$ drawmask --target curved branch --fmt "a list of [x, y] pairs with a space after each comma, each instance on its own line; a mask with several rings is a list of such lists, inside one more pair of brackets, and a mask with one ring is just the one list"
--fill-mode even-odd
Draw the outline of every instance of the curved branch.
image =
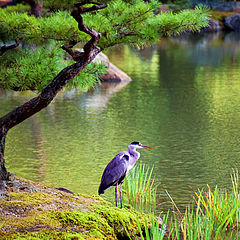
[[[81, 1], [83, 2], [76, 3], [75, 5], [76, 9], [71, 12], [71, 17], [72, 15], [77, 22], [78, 22], [78, 26], [79, 30], [84, 32], [92, 37], [85, 45], [83, 48], [87, 58], [88, 54], [89, 55], [91, 47], [92, 46], [96, 47], [96, 45], [101, 36], [101, 34], [89, 27], [84, 24], [81, 14], [105, 8], [108, 7], [106, 6], [108, 5], [95, 2]], [[82, 7], [84, 5], [88, 3], [94, 4], [96, 4], [91, 7], [86, 8]]]
[[[60, 90], [92, 61], [101, 50], [96, 46], [101, 36], [101, 34], [94, 30], [84, 24], [81, 14], [87, 12], [92, 11], [106, 7], [106, 5], [97, 3], [93, 7], [87, 8], [83, 8], [82, 5], [87, 3], [85, 0], [84, 2], [76, 4], [76, 9], [72, 11], [72, 15], [78, 23], [79, 30], [84, 32], [91, 36], [91, 38], [84, 46], [84, 50], [75, 60], [77, 62], [63, 69], [42, 91], [37, 97], [33, 98], [28, 101], [7, 114], [0, 119], [0, 180], [5, 180], [8, 178], [8, 174], [4, 165], [4, 157], [5, 141], [6, 135], [9, 129], [17, 125], [49, 105], [54, 98]], [[70, 43], [70, 45], [63, 47], [69, 54], [75, 55], [71, 48], [73, 47], [74, 43]]]
[[[102, 35], [84, 24], [81, 14], [99, 9], [105, 8], [107, 5], [93, 2], [89, 2], [90, 3], [98, 4], [88, 8], [83, 8], [82, 5], [89, 3], [86, 1], [79, 3], [75, 4], [76, 8], [72, 12], [71, 14], [75, 19], [78, 23], [79, 30], [84, 32], [91, 36], [91, 39], [83, 46], [84, 52], [75, 59], [76, 63], [63, 69], [42, 91], [38, 96], [28, 101], [22, 105], [18, 107], [0, 119], [0, 128], [5, 127], [9, 129], [20, 123], [31, 116], [47, 106], [61, 89], [80, 72], [90, 63], [101, 50], [97, 47], [97, 43]], [[65, 46], [61, 47], [74, 57], [74, 52], [70, 49], [76, 44], [71, 42], [69, 46], [63, 45]]]

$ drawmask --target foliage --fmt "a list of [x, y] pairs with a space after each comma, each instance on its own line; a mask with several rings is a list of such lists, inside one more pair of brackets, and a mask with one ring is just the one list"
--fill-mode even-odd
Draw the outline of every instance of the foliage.
[[223, 234], [227, 234], [233, 230], [238, 228], [240, 213], [240, 205], [239, 192], [238, 185], [239, 187], [238, 172], [234, 170], [231, 176], [232, 182], [232, 192], [218, 190], [217, 186], [212, 192], [211, 187], [207, 186], [207, 191], [205, 191], [198, 189], [198, 191], [194, 191], [195, 196], [194, 198], [196, 206], [192, 205], [187, 207], [184, 214], [175, 215], [173, 220], [169, 222], [169, 230], [168, 239], [186, 239], [190, 240], [199, 239], [222, 239]]
[[25, 4], [16, 4], [18, 5], [14, 5], [8, 6], [8, 7], [4, 9], [4, 11], [10, 14], [10, 13], [19, 12], [17, 13], [22, 13], [29, 12], [30, 10], [30, 6]]
[[103, 63], [97, 64], [99, 63], [94, 63], [92, 62], [81, 72], [75, 78], [70, 81], [66, 87], [69, 88], [80, 87], [82, 91], [83, 90], [86, 91], [95, 86], [96, 83], [100, 83], [99, 76], [100, 76], [107, 73], [106, 67]]
[[[73, 18], [68, 11], [58, 11], [45, 14], [45, 17], [38, 19], [33, 16], [29, 16], [27, 12], [22, 12], [30, 8], [24, 4], [0, 9], [0, 39], [5, 43], [18, 38], [28, 44], [43, 44], [43, 49], [37, 48], [29, 50], [25, 48], [21, 51], [12, 51], [1, 57], [0, 84], [5, 88], [18, 90], [35, 89], [40, 91], [62, 68], [73, 62], [69, 61], [62, 61], [61, 56], [63, 52], [55, 42], [56, 47], [46, 47], [45, 43], [46, 39], [52, 39], [61, 43], [69, 43], [69, 41], [81, 42], [85, 42], [89, 40], [89, 35], [79, 31], [77, 22]], [[175, 14], [171, 12], [154, 15], [154, 11], [158, 8], [159, 2], [155, 0], [150, 2], [145, 2], [141, 0], [127, 1], [115, 0], [113, 1], [107, 1], [108, 7], [96, 13], [88, 13], [84, 15], [84, 20], [86, 25], [90, 26], [102, 34], [98, 46], [104, 49], [120, 43], [126, 43], [141, 47], [154, 42], [158, 41], [161, 36], [166, 35], [178, 34], [185, 30], [196, 31], [207, 25], [207, 14], [205, 10], [198, 8], [194, 11], [185, 11]], [[103, 66], [98, 66], [94, 64], [90, 66], [69, 84], [70, 87], [77, 86], [81, 83], [81, 87], [85, 89], [94, 85], [98, 74], [104, 71]], [[59, 1], [46, 1], [43, 3], [51, 9], [55, 9], [54, 4], [57, 6]], [[70, 0], [59, 5], [58, 9], [65, 9], [74, 2]]]
[[174, 11], [178, 11], [184, 9], [190, 8], [191, 7], [190, 5], [190, 1], [188, 0], [174, 0], [176, 1], [172, 1], [170, 2], [169, 0], [168, 4], [169, 8]]
[[39, 42], [43, 43], [47, 39], [53, 39], [61, 41], [67, 41], [74, 40], [77, 42], [86, 41], [86, 36], [79, 33], [77, 22], [66, 12], [58, 12], [46, 18], [42, 18], [38, 19], [25, 13], [21, 14], [15, 12], [9, 13], [4, 9], [0, 9], [0, 33], [1, 39], [6, 41], [15, 39], [19, 38], [26, 41], [30, 40], [35, 43]]
[[[15, 49], [2, 56], [1, 59], [2, 66], [0, 70], [0, 85], [6, 89], [22, 90], [36, 90], [41, 91], [57, 74], [63, 68], [75, 62], [71, 60], [63, 58], [65, 53], [62, 49], [52, 43], [46, 43], [41, 47], [34, 45], [25, 45], [24, 47]], [[67, 87], [74, 87], [79, 86], [82, 90], [86, 90], [91, 87], [95, 85], [98, 80], [98, 76], [106, 72], [105, 69], [105, 65], [92, 63], [83, 71], [77, 77], [70, 81]]]
[[44, 8], [48, 8], [51, 11], [56, 11], [60, 9], [61, 10], [65, 10], [73, 7], [76, 2], [76, 0], [63, 0], [65, 1], [59, 0], [44, 0], [43, 2], [43, 6]]
[[163, 219], [156, 217], [156, 219], [153, 215], [151, 219], [151, 223], [150, 232], [149, 229], [149, 225], [147, 220], [145, 218], [144, 226], [144, 235], [142, 231], [143, 228], [140, 223], [139, 220], [137, 222], [140, 234], [142, 240], [163, 240], [166, 232], [166, 228], [169, 215], [169, 211], [167, 214], [163, 216]]
[[145, 210], [143, 209], [150, 211], [155, 209], [156, 205], [156, 191], [157, 187], [154, 183], [154, 181], [152, 178], [153, 168], [149, 168], [144, 165], [145, 164], [140, 163], [140, 164], [133, 168], [127, 176], [125, 181], [124, 188], [125, 192], [126, 190], [126, 195], [128, 203], [135, 207], [135, 208]]
[[[206, 191], [198, 189], [198, 191], [194, 191], [194, 204], [188, 205], [184, 213], [181, 213], [180, 211], [169, 194], [168, 193], [173, 205], [177, 211], [170, 215], [169, 211], [165, 214], [161, 214], [159, 218], [152, 215], [150, 230], [149, 232], [149, 222], [146, 221], [143, 227], [138, 220], [137, 222], [140, 233], [141, 239], [156, 240], [168, 239], [175, 240], [199, 240], [203, 239], [207, 240], [216, 239], [222, 239], [223, 235], [228, 239], [231, 239], [234, 234], [233, 230], [238, 229], [239, 219], [240, 218], [239, 179], [238, 171], [236, 169], [231, 176], [232, 182], [232, 192], [220, 190], [216, 187], [213, 192], [208, 185]], [[135, 178], [135, 180], [131, 179], [131, 183], [134, 187], [136, 184], [136, 179], [141, 179], [140, 185], [144, 185], [144, 178]], [[139, 191], [135, 191], [131, 196], [133, 202], [135, 198], [139, 200]], [[140, 229], [146, 229], [143, 231]]]
[[[196, 7], [194, 13], [188, 10], [184, 10], [176, 14], [172, 13], [173, 12], [164, 13], [157, 15], [155, 19], [154, 20], [154, 25], [152, 22], [152, 31], [160, 31], [162, 36], [163, 35], [175, 35], [185, 31], [196, 31], [200, 30], [199, 23], [200, 21], [204, 24], [200, 26], [202, 27], [206, 27], [207, 25], [206, 16], [207, 15], [203, 14], [203, 9], [200, 7]], [[156, 27], [159, 25], [163, 26], [160, 28]]]
[[[157, 8], [159, 3], [156, 1], [151, 1], [151, 3], [146, 3], [141, 0], [136, 0], [127, 2], [116, 0], [110, 2], [109, 6], [96, 14], [88, 13], [84, 15], [85, 24], [102, 33], [102, 37], [99, 43], [99, 47], [106, 48], [121, 43], [133, 44], [137, 46], [142, 46], [158, 40], [161, 36], [175, 33], [179, 33], [186, 30], [196, 31], [207, 25], [207, 12], [198, 7], [195, 11], [186, 10], [177, 14], [173, 14], [172, 12], [164, 13], [155, 16], [153, 12]], [[73, 40], [77, 42], [84, 42], [88, 39], [86, 35], [79, 32], [76, 21], [72, 18], [68, 12], [64, 11], [59, 11], [48, 16], [40, 19], [27, 15], [27, 13], [22, 14], [14, 12], [9, 13], [6, 9], [0, 9], [0, 35], [8, 39], [13, 39], [19, 37], [36, 41], [44, 40], [49, 38], [64, 41]]]

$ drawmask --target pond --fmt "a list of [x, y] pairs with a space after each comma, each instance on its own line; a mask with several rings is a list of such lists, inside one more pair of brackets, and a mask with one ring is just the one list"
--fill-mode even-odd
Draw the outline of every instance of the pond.
[[[7, 136], [5, 157], [8, 170], [15, 173], [19, 176], [51, 185], [64, 187], [76, 192], [96, 195], [102, 173], [106, 165], [119, 151], [126, 150], [129, 143], [139, 141], [155, 148], [154, 150], [141, 149], [141, 161], [149, 167], [154, 167], [155, 182], [159, 184], [158, 192], [162, 194], [161, 198], [165, 201], [166, 189], [178, 205], [182, 206], [191, 200], [193, 193], [190, 187], [201, 188], [208, 184], [212, 187], [231, 187], [230, 175], [233, 168], [240, 168], [240, 34], [231, 34], [216, 33], [202, 35], [192, 35], [171, 39], [163, 39], [160, 43], [142, 50], [137, 50], [127, 46], [122, 46], [109, 50], [107, 54], [111, 61], [127, 73], [133, 80], [129, 83], [121, 83], [103, 84], [85, 94], [77, 89], [67, 90], [59, 94], [51, 105], [23, 123], [11, 130]], [[1, 105], [0, 114], [4, 114], [33, 96], [31, 92], [18, 93], [1, 91], [0, 96]], [[111, 198], [114, 194], [112, 189], [106, 192], [106, 198]]]

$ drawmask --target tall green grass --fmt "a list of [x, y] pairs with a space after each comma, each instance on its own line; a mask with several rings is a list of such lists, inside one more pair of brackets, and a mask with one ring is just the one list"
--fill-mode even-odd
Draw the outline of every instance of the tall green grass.
[[[141, 226], [139, 221], [137, 219], [137, 223], [140, 234], [141, 239], [144, 240], [163, 240], [166, 232], [166, 226], [169, 214], [169, 212], [165, 215], [164, 215], [163, 219], [156, 217], [152, 216], [150, 225], [150, 229], [149, 230], [149, 225], [146, 219], [144, 225], [145, 226]], [[144, 232], [141, 230], [144, 229]]]
[[157, 189], [158, 185], [154, 183], [153, 172], [153, 168], [146, 167], [144, 164], [140, 163], [140, 164], [133, 168], [126, 178], [124, 187], [125, 193], [128, 203], [136, 209], [141, 210], [147, 212], [151, 214], [151, 223], [145, 219], [145, 224], [141, 227], [140, 222], [137, 218], [137, 223], [140, 234], [140, 238], [143, 240], [163, 240], [165, 235], [168, 217], [168, 214], [164, 215], [163, 218], [157, 217], [154, 215], [157, 205]]
[[206, 240], [219, 239], [239, 239], [237, 238], [233, 238], [231, 234], [236, 234], [238, 229], [240, 213], [239, 185], [238, 174], [237, 170], [233, 171], [231, 175], [232, 185], [232, 191], [225, 190], [221, 190], [216, 186], [213, 191], [208, 185], [206, 191], [198, 189], [197, 191], [193, 190], [194, 194], [193, 198], [195, 202], [191, 205], [187, 206], [184, 214], [179, 214], [175, 215], [173, 219], [169, 222], [168, 226], [168, 230], [167, 239], [199, 240], [202, 239]]
[[[175, 240], [219, 240], [224, 239], [231, 240], [240, 239], [240, 234], [238, 237], [238, 231], [240, 215], [240, 203], [239, 180], [239, 174], [237, 170], [233, 170], [231, 176], [232, 186], [232, 190], [224, 190], [216, 187], [212, 190], [208, 184], [205, 190], [198, 189], [193, 191], [193, 202], [187, 206], [184, 212], [180, 211], [171, 196], [168, 194], [173, 206], [173, 211], [166, 214], [161, 214], [159, 218], [152, 215], [151, 223], [145, 221], [145, 226], [140, 226], [139, 220], [137, 222], [141, 239], [152, 240], [160, 240], [164, 239]], [[156, 193], [156, 187], [152, 178], [153, 169], [146, 168], [142, 163], [130, 173], [125, 184], [128, 201], [129, 203], [138, 209], [144, 207], [151, 206], [150, 214], [154, 212], [151, 210], [157, 208]], [[161, 222], [159, 220], [161, 216]]]
[[155, 210], [157, 204], [156, 193], [157, 186], [154, 182], [154, 179], [152, 175], [153, 173], [153, 168], [146, 167], [144, 164], [140, 163], [129, 172], [126, 178], [124, 186], [125, 195], [128, 203], [138, 210], [145, 210], [149, 212], [150, 211], [151, 212]]

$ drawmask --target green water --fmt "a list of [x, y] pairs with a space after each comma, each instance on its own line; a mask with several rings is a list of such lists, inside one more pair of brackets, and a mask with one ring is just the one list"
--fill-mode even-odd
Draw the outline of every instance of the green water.
[[[154, 174], [156, 182], [160, 184], [158, 190], [161, 195], [159, 200], [166, 200], [166, 189], [179, 206], [191, 201], [192, 191], [189, 187], [201, 188], [210, 183], [210, 186], [229, 187], [232, 168], [240, 168], [240, 36], [236, 34], [224, 35], [220, 33], [201, 36], [190, 36], [178, 39], [164, 40], [153, 46], [140, 51], [126, 46], [115, 48], [107, 53], [112, 62], [125, 71], [134, 80], [128, 84], [114, 84], [104, 85], [86, 93], [76, 90], [71, 90], [60, 93], [56, 99], [50, 106], [10, 131], [7, 137], [6, 148], [6, 163], [9, 171], [23, 177], [56, 186], [66, 187], [75, 192], [81, 192], [89, 194], [96, 194], [104, 167], [119, 151], [126, 150], [129, 143], [133, 141], [139, 141], [155, 148], [154, 150], [141, 149], [141, 161], [150, 167], [154, 165]], [[1, 91], [0, 96], [0, 114], [2, 115], [31, 97], [33, 93], [27, 92], [21, 94]], [[113, 189], [107, 191], [106, 196], [113, 196]]]

